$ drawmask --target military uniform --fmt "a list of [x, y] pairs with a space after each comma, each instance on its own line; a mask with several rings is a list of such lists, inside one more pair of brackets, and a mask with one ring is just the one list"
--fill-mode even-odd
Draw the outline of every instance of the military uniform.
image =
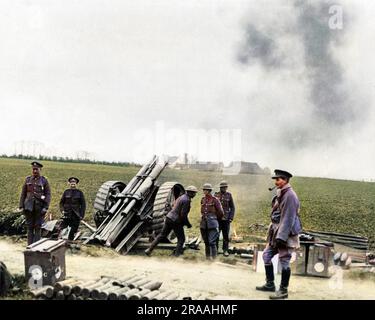
[[61, 226], [61, 230], [69, 226], [70, 230], [68, 237], [69, 240], [73, 240], [75, 234], [78, 230], [80, 222], [80, 220], [84, 218], [85, 213], [86, 209], [86, 203], [84, 195], [82, 191], [78, 189], [67, 189], [63, 194], [60, 203], [60, 209], [63, 214], [63, 220]]
[[28, 245], [29, 245], [41, 239], [41, 227], [44, 222], [46, 213], [47, 213], [50, 204], [51, 198], [51, 192], [50, 187], [48, 181], [45, 177], [41, 176], [30, 176], [27, 177], [23, 186], [20, 199], [19, 208], [23, 210], [26, 219], [28, 236]]
[[[290, 266], [290, 261], [294, 250], [299, 247], [299, 234], [302, 230], [302, 226], [299, 214], [300, 203], [296, 194], [288, 182], [283, 188], [277, 190], [277, 196], [272, 199], [271, 223], [268, 230], [267, 239], [267, 246], [263, 253], [263, 258], [265, 266], [267, 284], [262, 287], [257, 287], [258, 290], [267, 291], [275, 291], [274, 278], [272, 259], [276, 254], [279, 254], [279, 259], [282, 269], [282, 273], [280, 289], [275, 296], [269, 298], [274, 299], [285, 298], [289, 295], [287, 290], [291, 273]], [[292, 178], [291, 174], [285, 171], [279, 170], [275, 170], [275, 176], [272, 178]]]
[[215, 197], [208, 193], [201, 201], [201, 221], [200, 225], [201, 233], [203, 239], [205, 243], [205, 248], [206, 258], [210, 258], [214, 259], [217, 255], [217, 240], [219, 236], [219, 222], [224, 216], [223, 208], [219, 200]]
[[[279, 254], [279, 259], [283, 270], [288, 269], [290, 263], [291, 255], [294, 249], [299, 247], [299, 239], [298, 235], [301, 231], [301, 223], [298, 215], [299, 205], [299, 201], [297, 196], [290, 185], [288, 184], [281, 190], [278, 196], [274, 198], [271, 216], [271, 224], [270, 224], [267, 236], [267, 247], [263, 254], [264, 263], [268, 265], [272, 263], [271, 261], [274, 255]], [[278, 244], [279, 240], [285, 242], [287, 246], [281, 246]]]
[[[215, 197], [219, 200], [222, 206], [224, 212], [224, 216], [223, 217], [219, 222], [219, 236], [221, 231], [223, 235], [223, 251], [227, 253], [229, 246], [229, 241], [230, 223], [233, 221], [235, 212], [235, 207], [232, 195], [231, 193], [226, 191], [227, 192], [221, 192], [215, 193]], [[219, 238], [217, 241], [217, 245], [218, 247]]]
[[191, 205], [191, 199], [186, 192], [177, 199], [172, 209], [166, 216], [162, 231], [155, 239], [150, 246], [150, 248], [146, 250], [146, 254], [150, 254], [159, 243], [169, 235], [172, 230], [173, 230], [177, 238], [177, 245], [174, 253], [177, 256], [183, 254], [183, 248], [185, 240], [184, 226], [192, 227], [188, 219], [188, 215], [190, 211]]

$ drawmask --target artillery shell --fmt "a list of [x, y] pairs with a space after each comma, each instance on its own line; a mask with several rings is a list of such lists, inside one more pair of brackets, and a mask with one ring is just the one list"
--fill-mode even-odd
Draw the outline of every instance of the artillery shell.
[[163, 292], [160, 292], [160, 294], [151, 299], [154, 300], [162, 300], [166, 298], [164, 297], [166, 297], [172, 293], [171, 291], [167, 291]]
[[151, 282], [142, 286], [143, 289], [150, 289], [151, 291], [160, 289], [160, 287], [161, 287], [163, 283], [162, 282], [154, 281], [155, 282]]
[[81, 283], [74, 285], [74, 287], [72, 289], [72, 293], [76, 295], [79, 295], [81, 293], [82, 289], [86, 287], [96, 283], [98, 281], [96, 280], [90, 280], [92, 281], [82, 282]]
[[141, 300], [151, 300], [155, 297], [160, 294], [160, 291], [156, 290], [155, 291], [151, 291], [147, 294], [142, 297], [141, 296]]
[[72, 283], [76, 281], [77, 280], [73, 278], [69, 278], [71, 279], [68, 279], [58, 282], [54, 285], [55, 292], [59, 292], [58, 291], [62, 290], [63, 286], [67, 284]]
[[65, 294], [64, 296], [63, 292], [60, 291], [56, 293], [55, 298], [57, 300], [65, 300]]
[[80, 283], [77, 279], [76, 281], [68, 284], [65, 284], [62, 289], [62, 290], [65, 296], [67, 296], [71, 294], [72, 288], [76, 285]]
[[129, 300], [140, 300], [142, 297], [151, 292], [149, 289], [146, 289], [142, 290], [136, 293], [131, 295], [129, 298]]
[[143, 286], [152, 282], [151, 280], [147, 279], [144, 279], [140, 280], [136, 282], [135, 282], [131, 284], [135, 286], [133, 287], [139, 288]]
[[166, 300], [177, 300], [179, 296], [179, 294], [174, 292], [172, 292], [172, 293], [164, 298]]

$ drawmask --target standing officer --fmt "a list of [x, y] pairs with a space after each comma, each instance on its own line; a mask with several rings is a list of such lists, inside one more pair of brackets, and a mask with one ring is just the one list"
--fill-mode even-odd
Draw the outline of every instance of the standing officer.
[[225, 181], [220, 182], [220, 192], [215, 193], [215, 197], [218, 198], [221, 204], [224, 211], [224, 215], [223, 219], [219, 220], [219, 236], [217, 240], [217, 247], [219, 246], [219, 242], [220, 232], [222, 232], [223, 236], [223, 253], [225, 257], [229, 256], [228, 250], [229, 246], [229, 239], [230, 225], [234, 218], [235, 211], [235, 207], [232, 195], [231, 193], [227, 191], [228, 187], [228, 183]]
[[151, 244], [149, 248], [144, 251], [146, 255], [150, 256], [155, 247], [159, 244], [161, 240], [166, 238], [172, 230], [173, 230], [177, 238], [177, 245], [173, 255], [178, 256], [183, 255], [183, 248], [185, 241], [184, 227], [185, 225], [189, 228], [193, 227], [188, 220], [188, 215], [190, 211], [191, 205], [191, 200], [195, 197], [198, 190], [195, 186], [190, 186], [186, 188], [186, 193], [177, 198], [173, 207], [171, 211], [166, 216], [163, 228], [161, 232], [155, 239]]
[[216, 258], [217, 254], [217, 240], [219, 236], [219, 221], [223, 218], [224, 214], [222, 206], [219, 200], [211, 194], [213, 188], [211, 184], [206, 183], [203, 187], [204, 196], [201, 201], [201, 221], [200, 225], [201, 233], [203, 239], [205, 243], [205, 248], [206, 258], [212, 260]]
[[288, 297], [288, 286], [291, 273], [290, 266], [290, 260], [294, 249], [299, 248], [299, 234], [302, 230], [302, 225], [299, 216], [299, 210], [300, 204], [296, 194], [289, 183], [289, 181], [292, 176], [289, 172], [281, 170], [275, 170], [275, 174], [271, 179], [275, 179], [275, 184], [277, 188], [277, 195], [273, 200], [271, 218], [271, 223], [268, 231], [267, 240], [268, 244], [263, 254], [263, 258], [265, 266], [266, 276], [266, 284], [260, 287], [256, 287], [257, 290], [264, 291], [275, 291], [274, 276], [274, 270], [272, 262], [272, 258], [279, 253], [279, 259], [282, 269], [280, 289], [273, 295], [269, 299], [284, 299]]
[[78, 230], [80, 222], [84, 217], [86, 209], [86, 203], [84, 195], [82, 191], [76, 188], [78, 183], [79, 183], [79, 179], [75, 177], [70, 177], [68, 181], [71, 187], [64, 192], [60, 202], [60, 209], [63, 215], [63, 221], [60, 227], [60, 231], [70, 226], [70, 231], [68, 237], [69, 240], [74, 240], [75, 234]]
[[27, 177], [23, 186], [18, 209], [23, 210], [26, 219], [27, 227], [27, 240], [29, 245], [40, 240], [41, 236], [41, 227], [43, 223], [51, 201], [51, 193], [48, 181], [44, 176], [41, 176], [41, 170], [44, 166], [38, 162], [35, 161], [31, 163], [32, 167], [32, 175]]

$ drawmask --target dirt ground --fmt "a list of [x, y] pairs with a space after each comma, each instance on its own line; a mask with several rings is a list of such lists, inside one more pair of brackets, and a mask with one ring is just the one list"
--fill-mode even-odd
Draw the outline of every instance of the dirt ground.
[[[269, 299], [266, 293], [258, 292], [253, 288], [257, 285], [262, 284], [264, 280], [264, 274], [252, 271], [250, 266], [226, 264], [218, 261], [213, 263], [198, 261], [191, 261], [180, 258], [131, 256], [122, 256], [106, 251], [101, 257], [91, 257], [84, 254], [73, 254], [68, 252], [66, 258], [67, 276], [85, 279], [95, 279], [102, 275], [121, 277], [138, 274], [145, 274], [151, 279], [163, 281], [163, 288], [175, 290], [182, 293], [187, 292], [200, 292], [207, 296], [224, 298], [231, 297], [235, 299]], [[338, 283], [331, 279], [327, 279], [296, 276], [292, 277], [290, 285], [290, 299], [375, 299], [375, 283], [371, 280], [358, 280], [350, 279], [344, 274], [343, 281]], [[24, 271], [23, 244], [15, 243], [0, 238], [0, 260], [6, 264], [10, 272], [14, 274], [22, 274]], [[277, 283], [281, 277], [277, 275]]]

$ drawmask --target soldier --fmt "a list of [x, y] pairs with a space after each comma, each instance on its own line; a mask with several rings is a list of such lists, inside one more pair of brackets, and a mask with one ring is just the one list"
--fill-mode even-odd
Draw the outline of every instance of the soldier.
[[190, 211], [191, 205], [191, 200], [195, 197], [198, 190], [195, 186], [190, 186], [186, 188], [186, 193], [177, 198], [173, 207], [171, 211], [167, 214], [162, 231], [155, 239], [151, 244], [149, 248], [144, 251], [146, 255], [150, 256], [155, 247], [159, 244], [161, 240], [166, 238], [172, 230], [173, 230], [177, 238], [177, 245], [173, 255], [178, 256], [183, 255], [183, 248], [185, 241], [184, 226], [191, 228], [192, 226], [188, 219], [188, 215]]
[[211, 194], [212, 190], [212, 184], [205, 183], [203, 187], [204, 196], [201, 201], [201, 221], [200, 225], [201, 233], [203, 239], [205, 243], [205, 250], [206, 258], [212, 260], [216, 259], [217, 253], [217, 240], [219, 236], [219, 221], [223, 218], [224, 214], [223, 209], [219, 200]]
[[32, 167], [32, 175], [27, 177], [23, 186], [20, 199], [19, 209], [23, 211], [26, 219], [27, 227], [27, 240], [29, 245], [40, 240], [41, 236], [41, 227], [43, 223], [51, 201], [51, 193], [48, 181], [44, 176], [41, 176], [41, 172], [43, 165], [35, 161], [31, 163]]
[[70, 240], [74, 240], [75, 235], [78, 230], [80, 222], [84, 217], [86, 209], [86, 203], [84, 195], [82, 191], [76, 188], [78, 183], [79, 183], [79, 179], [75, 177], [68, 178], [70, 188], [65, 191], [60, 201], [60, 210], [63, 215], [63, 220], [61, 225], [60, 230], [70, 227], [68, 238]]
[[219, 242], [220, 232], [222, 232], [223, 236], [223, 253], [225, 257], [229, 256], [228, 250], [229, 246], [229, 237], [230, 225], [234, 218], [235, 211], [235, 207], [232, 195], [231, 193], [227, 191], [228, 187], [228, 183], [225, 181], [220, 182], [220, 192], [215, 193], [215, 197], [219, 199], [224, 211], [224, 216], [222, 220], [219, 220], [219, 236], [217, 240], [217, 247], [219, 246]]
[[289, 183], [292, 174], [286, 171], [280, 170], [275, 170], [275, 175], [271, 178], [275, 180], [275, 185], [277, 188], [277, 195], [273, 200], [272, 206], [271, 221], [267, 237], [267, 246], [263, 254], [263, 258], [265, 266], [266, 278], [266, 284], [255, 288], [258, 290], [275, 292], [274, 275], [274, 270], [272, 262], [272, 258], [279, 253], [279, 259], [282, 269], [280, 289], [275, 294], [270, 296], [270, 299], [284, 299], [288, 297], [288, 286], [291, 273], [290, 266], [290, 260], [294, 249], [299, 248], [299, 234], [302, 230], [302, 225], [299, 216], [299, 210], [300, 204], [296, 194]]

